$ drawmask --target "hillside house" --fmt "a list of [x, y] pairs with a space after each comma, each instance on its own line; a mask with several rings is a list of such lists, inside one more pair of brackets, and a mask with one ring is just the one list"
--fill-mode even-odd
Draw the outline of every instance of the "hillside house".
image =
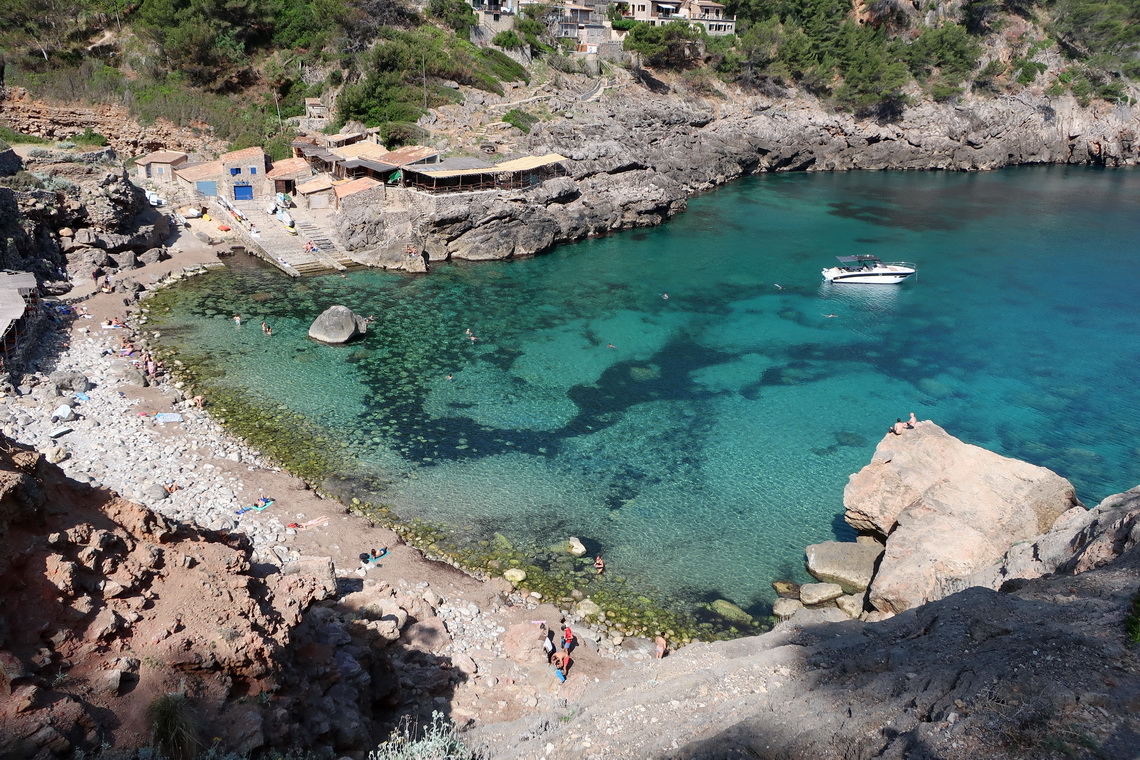
[[456, 158], [432, 165], [411, 165], [403, 167], [401, 183], [411, 187], [433, 193], [497, 189], [504, 190], [519, 190], [533, 186], [548, 178], [566, 173], [562, 163], [567, 157], [552, 153], [541, 156], [528, 156], [492, 165], [487, 164], [477, 159]]
[[330, 114], [329, 109], [319, 98], [305, 98], [304, 102], [306, 113], [306, 118], [313, 119], [328, 119]]
[[353, 179], [369, 175], [381, 180], [392, 170], [385, 165], [380, 164], [379, 160], [389, 154], [388, 149], [381, 145], [367, 141], [360, 141], [330, 151], [334, 158], [332, 172], [335, 177]]
[[328, 175], [322, 175], [314, 179], [296, 186], [295, 191], [295, 196], [297, 204], [311, 210], [330, 209], [334, 203], [333, 185], [331, 179]]
[[29, 335], [34, 338], [31, 328], [41, 315], [41, 306], [37, 281], [35, 275], [29, 272], [0, 271], [0, 370], [5, 369], [5, 363], [13, 357], [22, 342], [27, 343], [23, 339]]
[[140, 180], [147, 180], [165, 183], [171, 183], [175, 181], [174, 171], [188, 163], [188, 154], [177, 151], [156, 151], [136, 159], [136, 178]]
[[325, 144], [316, 137], [306, 136], [293, 141], [291, 145], [294, 157], [305, 158], [309, 163], [313, 172], [318, 174], [332, 171], [334, 165], [337, 160], [337, 156], [331, 152]]
[[729, 17], [725, 15], [725, 6], [711, 0], [623, 0], [615, 3], [623, 17], [655, 25], [662, 25], [677, 21], [685, 21], [703, 26], [710, 36], [725, 36], [735, 34], [735, 16]]
[[333, 185], [333, 192], [335, 200], [335, 206], [339, 209], [344, 199], [357, 193], [377, 187], [382, 186], [382, 183], [370, 177], [362, 177], [360, 178], [339, 184]]
[[267, 157], [261, 147], [252, 147], [224, 154], [220, 159], [222, 168], [222, 184], [230, 192], [224, 197], [235, 200], [250, 200], [267, 197], [269, 185], [266, 176]]

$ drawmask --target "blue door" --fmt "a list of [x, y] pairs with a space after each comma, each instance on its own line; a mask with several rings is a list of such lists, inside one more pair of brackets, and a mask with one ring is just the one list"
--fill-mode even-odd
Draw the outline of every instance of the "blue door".
[[216, 181], [200, 181], [196, 183], [196, 188], [199, 193], [205, 196], [217, 196], [217, 185]]
[[233, 189], [234, 191], [234, 200], [253, 200], [253, 188], [249, 185], [235, 185]]

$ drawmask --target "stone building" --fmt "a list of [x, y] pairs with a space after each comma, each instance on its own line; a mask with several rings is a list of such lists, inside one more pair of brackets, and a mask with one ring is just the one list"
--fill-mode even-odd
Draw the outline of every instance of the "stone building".
[[175, 183], [175, 170], [187, 164], [188, 160], [187, 154], [179, 151], [167, 151], [163, 150], [150, 153], [136, 159], [136, 179], [143, 181], [154, 181], [162, 183]]
[[262, 147], [251, 147], [224, 154], [215, 161], [185, 166], [175, 171], [179, 186], [204, 196], [219, 197], [229, 200], [252, 200], [265, 198], [273, 193], [272, 186], [267, 178], [267, 159]]

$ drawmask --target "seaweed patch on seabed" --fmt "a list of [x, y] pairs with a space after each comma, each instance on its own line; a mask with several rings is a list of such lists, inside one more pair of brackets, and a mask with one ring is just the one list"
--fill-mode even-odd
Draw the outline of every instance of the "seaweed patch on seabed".
[[[592, 621], [622, 635], [654, 636], [660, 633], [679, 643], [757, 634], [765, 629], [764, 623], [744, 624], [719, 618], [707, 606], [682, 602], [675, 594], [669, 597], [643, 580], [615, 574], [598, 577], [593, 571], [590, 556], [576, 558], [564, 551], [536, 546], [518, 547], [488, 526], [472, 533], [429, 521], [402, 519], [395, 508], [381, 501], [391, 482], [354, 458], [349, 447], [301, 415], [259, 403], [247, 394], [209, 383], [215, 372], [208, 363], [189, 364], [190, 357], [171, 347], [161, 347], [164, 356], [183, 362], [178, 376], [192, 388], [206, 391], [212, 400], [212, 412], [222, 425], [276, 462], [357, 513], [393, 531], [430, 557], [484, 578], [498, 575], [508, 568], [522, 568], [527, 574], [525, 589], [568, 609], [587, 594], [602, 610]], [[618, 486], [609, 502], [610, 509], [633, 491], [633, 476], [624, 486]]]

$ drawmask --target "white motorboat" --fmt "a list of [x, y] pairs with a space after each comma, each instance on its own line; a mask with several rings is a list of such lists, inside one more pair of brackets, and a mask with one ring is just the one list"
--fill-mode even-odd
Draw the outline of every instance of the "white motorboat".
[[823, 280], [834, 283], [869, 284], [897, 284], [917, 273], [917, 265], [907, 262], [884, 262], [876, 256], [861, 254], [860, 255], [836, 257], [839, 262], [838, 266], [822, 269]]

